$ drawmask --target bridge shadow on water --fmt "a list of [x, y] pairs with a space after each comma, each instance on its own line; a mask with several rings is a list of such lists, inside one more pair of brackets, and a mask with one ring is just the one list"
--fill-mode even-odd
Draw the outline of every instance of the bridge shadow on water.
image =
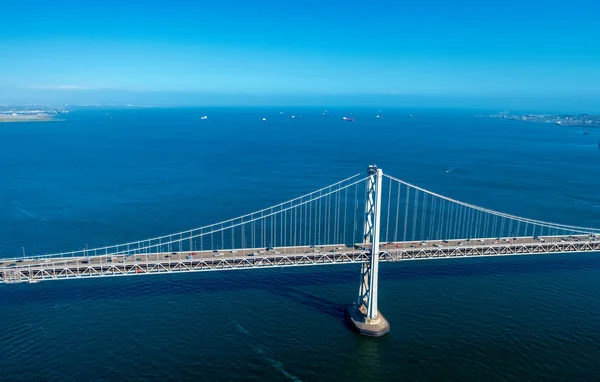
[[[0, 285], [0, 307], [16, 306], [36, 302], [49, 303], [109, 300], [148, 297], [165, 297], [188, 294], [193, 295], [216, 294], [226, 292], [259, 291], [286, 299], [326, 314], [337, 319], [342, 319], [345, 305], [354, 301], [355, 295], [349, 295], [346, 302], [332, 301], [306, 289], [315, 287], [332, 290], [342, 287], [358, 292], [359, 265], [341, 266], [285, 268], [242, 271], [206, 272], [182, 274], [71, 280], [34, 284]], [[388, 282], [462, 277], [493, 277], [514, 275], [587, 271], [600, 271], [600, 255], [592, 253], [582, 254], [548, 255], [438, 260], [380, 264], [380, 289], [385, 289]]]
[[348, 301], [344, 304], [326, 299], [313, 293], [310, 293], [301, 289], [302, 286], [279, 285], [276, 287], [265, 289], [266, 292], [269, 292], [278, 296], [313, 309], [322, 313], [327, 314], [336, 319], [343, 320], [344, 318], [344, 312], [345, 306], [352, 301]]

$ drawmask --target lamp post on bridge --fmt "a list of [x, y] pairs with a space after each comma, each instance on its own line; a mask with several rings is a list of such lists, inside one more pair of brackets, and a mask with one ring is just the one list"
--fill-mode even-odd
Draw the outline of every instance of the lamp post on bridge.
[[368, 169], [368, 176], [366, 190], [365, 219], [363, 240], [366, 244], [370, 244], [370, 256], [368, 261], [362, 263], [359, 293], [357, 301], [346, 308], [346, 316], [351, 324], [363, 335], [378, 337], [387, 333], [390, 328], [389, 323], [378, 310], [378, 270], [380, 231], [381, 198], [383, 171], [372, 164]]

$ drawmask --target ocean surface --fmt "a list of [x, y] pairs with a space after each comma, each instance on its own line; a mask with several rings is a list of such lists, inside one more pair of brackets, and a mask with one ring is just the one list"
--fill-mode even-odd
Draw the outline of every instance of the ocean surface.
[[[391, 332], [381, 339], [362, 338], [344, 325], [343, 307], [356, 299], [360, 267], [349, 265], [78, 280], [21, 285], [0, 285], [0, 381], [81, 381], [148, 380], [265, 381], [386, 381], [476, 380], [497, 381], [592, 381], [600, 379], [600, 253], [408, 262], [381, 265], [379, 306], [391, 324]], [[600, 227], [600, 131], [570, 127], [476, 117], [477, 110], [330, 109], [328, 118], [317, 108], [76, 108], [61, 122], [0, 124], [0, 257], [40, 254], [142, 239], [224, 220], [284, 201], [366, 170], [368, 164], [377, 164], [384, 172], [439, 193], [477, 205], [522, 216], [568, 224]], [[352, 113], [355, 123], [341, 120]]]

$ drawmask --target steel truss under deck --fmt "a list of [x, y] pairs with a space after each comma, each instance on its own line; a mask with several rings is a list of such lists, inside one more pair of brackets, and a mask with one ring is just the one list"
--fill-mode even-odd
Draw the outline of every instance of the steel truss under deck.
[[[336, 264], [364, 263], [371, 260], [370, 251], [346, 248], [332, 252], [268, 254], [260, 256], [233, 256], [228, 258], [218, 257], [191, 259], [149, 259], [157, 254], [137, 255], [136, 260], [126, 260], [122, 263], [88, 263], [75, 259], [57, 259], [47, 263], [37, 263], [33, 265], [8, 267], [0, 268], [0, 283], [33, 283], [45, 280], [56, 280], [172, 273], [265, 268]], [[409, 260], [415, 260], [524, 255], [584, 252], [600, 252], [600, 241], [592, 240], [569, 240], [557, 242], [534, 242], [520, 243], [516, 241], [512, 243], [442, 247], [429, 245], [412, 248], [390, 248], [380, 247], [379, 262], [395, 262]]]

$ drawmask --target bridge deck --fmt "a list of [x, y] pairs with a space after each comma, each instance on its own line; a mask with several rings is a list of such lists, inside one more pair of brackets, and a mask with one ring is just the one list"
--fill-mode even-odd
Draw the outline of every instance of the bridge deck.
[[[100, 277], [238, 269], [274, 267], [338, 264], [363, 262], [370, 258], [370, 252], [366, 243], [352, 246], [340, 245], [285, 247], [270, 249], [247, 249], [164, 253], [103, 255], [84, 257], [12, 259], [0, 259], [0, 283], [38, 282], [44, 280], [53, 280]], [[570, 236], [503, 238], [439, 241], [407, 242], [386, 243], [380, 246], [380, 261], [400, 261], [407, 260], [516, 255], [579, 252], [600, 252], [600, 238], [593, 235], [577, 235]]]

